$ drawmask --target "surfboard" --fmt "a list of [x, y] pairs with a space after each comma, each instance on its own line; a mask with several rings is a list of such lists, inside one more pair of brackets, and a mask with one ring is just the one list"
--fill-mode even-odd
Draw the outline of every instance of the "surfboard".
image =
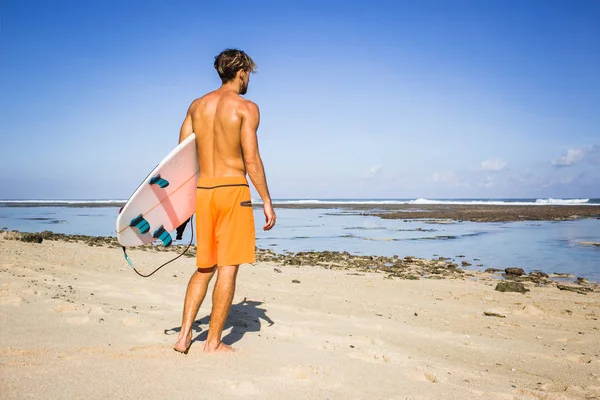
[[172, 232], [195, 213], [196, 186], [199, 174], [195, 137], [193, 133], [171, 151], [150, 173], [138, 187], [121, 210], [116, 221], [116, 235], [120, 244], [125, 247], [137, 246], [161, 240], [165, 247], [172, 243]]

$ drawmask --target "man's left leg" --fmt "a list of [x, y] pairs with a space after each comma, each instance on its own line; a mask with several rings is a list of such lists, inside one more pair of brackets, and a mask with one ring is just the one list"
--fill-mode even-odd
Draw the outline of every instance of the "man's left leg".
[[224, 327], [233, 299], [235, 291], [236, 281], [239, 265], [232, 266], [218, 266], [217, 280], [213, 292], [213, 305], [210, 320], [208, 335], [204, 349], [205, 352], [230, 352], [235, 350], [231, 347], [221, 342], [221, 338]]

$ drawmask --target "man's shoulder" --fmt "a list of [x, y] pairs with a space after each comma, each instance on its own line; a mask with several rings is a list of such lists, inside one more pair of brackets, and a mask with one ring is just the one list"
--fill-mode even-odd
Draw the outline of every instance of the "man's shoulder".
[[195, 99], [191, 102], [191, 105], [197, 105], [205, 102], [215, 98], [218, 95], [216, 90], [207, 93]]
[[247, 113], [257, 113], [259, 112], [259, 108], [257, 104], [240, 96], [239, 97], [240, 101], [239, 103], [239, 107], [242, 112]]
[[190, 104], [189, 109], [192, 110], [195, 108], [196, 108], [206, 100], [207, 99], [205, 99], [208, 94], [201, 97], [194, 99]]
[[214, 101], [214, 92], [209, 92], [202, 96], [193, 100], [190, 104], [189, 108], [188, 109], [188, 113], [192, 114], [200, 110], [206, 106], [206, 104], [211, 103], [209, 102]]

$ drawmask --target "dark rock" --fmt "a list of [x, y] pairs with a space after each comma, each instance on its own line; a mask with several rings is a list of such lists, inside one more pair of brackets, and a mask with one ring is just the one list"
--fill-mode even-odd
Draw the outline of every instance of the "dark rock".
[[580, 285], [583, 285], [588, 283], [588, 279], [580, 277], [578, 277], [577, 276], [575, 284], [576, 283]]
[[517, 282], [525, 282], [532, 281], [532, 278], [526, 275], [521, 276], [515, 275], [505, 275], [505, 280]]
[[299, 280], [295, 279], [291, 281], [293, 282], [291, 283], [301, 283]]
[[549, 276], [549, 275], [541, 271], [534, 271], [530, 273], [529, 276], [533, 278], [548, 278]]
[[470, 263], [465, 261], [461, 261], [463, 262], [461, 263], [463, 267], [467, 267], [473, 265]]
[[484, 311], [484, 315], [487, 316], [491, 316], [501, 318], [505, 318], [506, 316], [502, 314], [492, 311]]
[[592, 292], [592, 289], [588, 287], [576, 286], [572, 286], [559, 284], [558, 283], [557, 288], [561, 290], [570, 291], [580, 294], [585, 294], [586, 296], [587, 292]]
[[539, 271], [534, 271], [529, 274], [529, 279], [537, 284], [544, 283], [548, 282], [549, 275], [543, 272]]
[[505, 271], [506, 275], [511, 275], [520, 276], [525, 275], [525, 271], [521, 268], [507, 268], [503, 271]]
[[483, 272], [488, 273], [500, 273], [504, 271], [502, 269], [492, 268], [488, 268]]
[[525, 293], [529, 291], [529, 289], [526, 289], [522, 283], [516, 282], [499, 282], [495, 288], [495, 290], [502, 292], [514, 292]]
[[24, 242], [35, 243], [41, 243], [43, 242], [43, 238], [41, 234], [33, 233], [25, 233], [21, 235], [21, 239], [20, 240]]

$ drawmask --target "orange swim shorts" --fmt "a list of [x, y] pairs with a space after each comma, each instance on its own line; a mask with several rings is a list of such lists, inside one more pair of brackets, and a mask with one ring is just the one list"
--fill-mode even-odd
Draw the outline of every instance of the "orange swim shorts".
[[209, 178], [199, 178], [197, 183], [196, 196], [196, 216], [197, 250], [196, 264], [198, 268], [208, 268], [216, 266], [236, 265], [255, 262], [255, 230], [250, 191], [247, 179], [243, 176], [235, 177]]

